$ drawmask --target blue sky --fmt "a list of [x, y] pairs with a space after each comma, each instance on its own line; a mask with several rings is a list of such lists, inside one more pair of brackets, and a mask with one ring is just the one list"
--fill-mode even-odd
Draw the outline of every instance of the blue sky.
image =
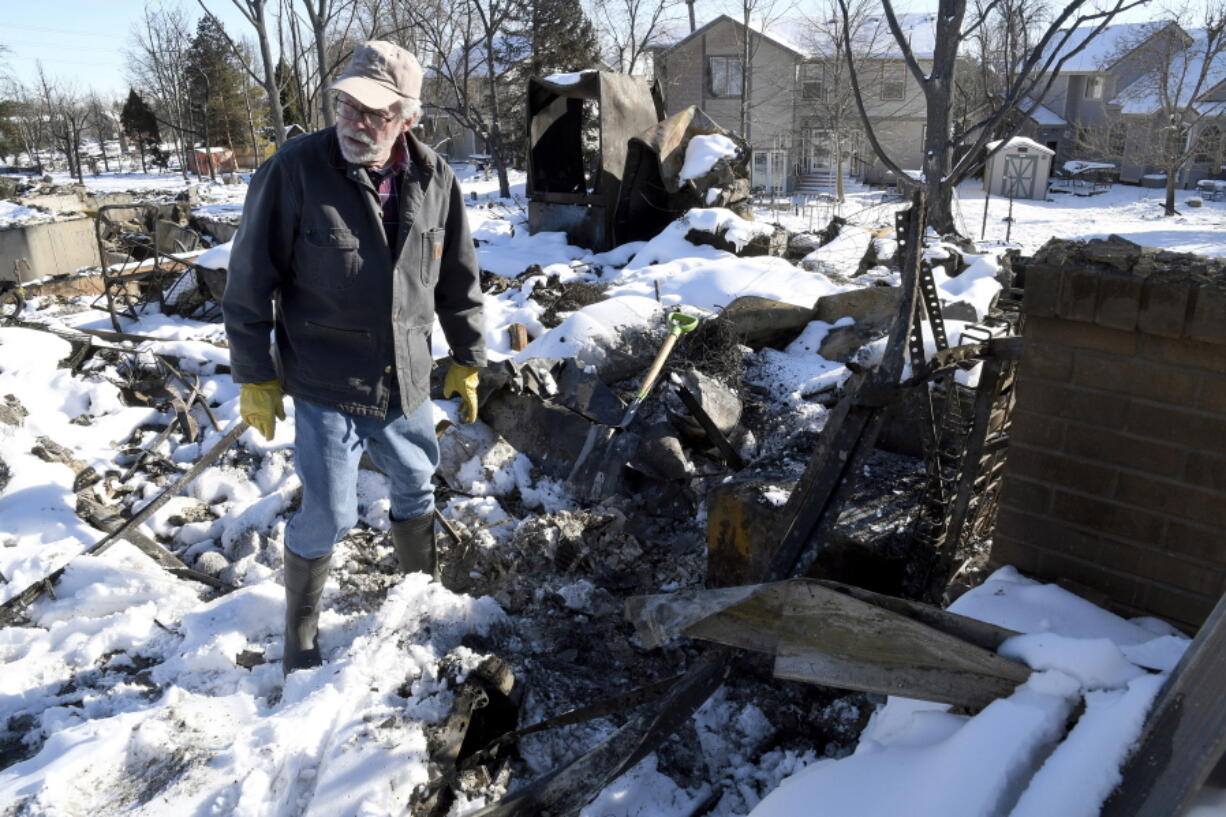
[[[125, 97], [129, 86], [125, 78], [125, 49], [129, 48], [131, 27], [142, 18], [145, 3], [141, 0], [3, 0], [4, 11], [0, 15], [0, 42], [10, 50], [3, 58], [17, 79], [28, 82], [34, 77], [38, 60], [49, 76], [75, 84], [82, 93], [92, 89], [105, 96]], [[208, 5], [224, 22], [228, 30], [245, 37], [251, 29], [229, 0], [206, 0]], [[182, 6], [192, 21], [204, 15], [198, 4], [194, 2]]]
[[[0, 17], [0, 43], [11, 49], [6, 57], [9, 68], [18, 79], [29, 82], [35, 74], [37, 61], [41, 60], [46, 71], [52, 77], [75, 84], [80, 92], [94, 90], [105, 96], [120, 98], [126, 96], [128, 86], [125, 76], [125, 50], [129, 45], [131, 27], [142, 18], [145, 1], [139, 0], [3, 0], [4, 9]], [[229, 0], [206, 0], [207, 4], [224, 22], [228, 30], [242, 37], [252, 36], [251, 29]], [[1156, 0], [1145, 7], [1128, 12], [1120, 21], [1142, 21], [1157, 13]], [[922, 11], [935, 6], [935, 2], [896, 0], [898, 10]], [[720, 10], [709, 0], [696, 4], [701, 23], [705, 11], [714, 16]], [[203, 13], [195, 1], [181, 4], [192, 21]], [[1203, 7], [1205, 0], [1191, 0], [1194, 7]]]

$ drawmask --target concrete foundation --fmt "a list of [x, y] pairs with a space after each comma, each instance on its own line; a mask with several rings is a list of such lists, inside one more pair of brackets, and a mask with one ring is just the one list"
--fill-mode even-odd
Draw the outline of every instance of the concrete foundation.
[[[99, 265], [99, 259], [93, 220], [88, 217], [61, 221], [22, 225], [0, 230], [0, 279], [10, 280], [16, 275], [22, 283], [51, 276], [71, 274], [81, 267]], [[26, 263], [18, 263], [19, 259], [24, 259]]]

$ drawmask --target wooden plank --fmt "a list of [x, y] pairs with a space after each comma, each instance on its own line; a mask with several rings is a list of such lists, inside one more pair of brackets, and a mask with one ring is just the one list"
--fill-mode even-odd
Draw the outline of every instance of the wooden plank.
[[995, 652], [1004, 641], [1021, 633], [986, 622], [957, 614], [932, 605], [878, 593], [854, 586], [828, 580], [813, 580], [823, 585], [915, 620], [947, 634], [961, 639], [990, 651]]
[[527, 329], [524, 325], [517, 323], [511, 323], [508, 328], [510, 346], [513, 351], [521, 351], [529, 344], [529, 338]]
[[1102, 811], [1102, 817], [1165, 817], [1182, 814], [1210, 774], [1226, 755], [1226, 643], [1226, 596], [1222, 596], [1158, 697], [1135, 751], [1125, 765], [1121, 783]]

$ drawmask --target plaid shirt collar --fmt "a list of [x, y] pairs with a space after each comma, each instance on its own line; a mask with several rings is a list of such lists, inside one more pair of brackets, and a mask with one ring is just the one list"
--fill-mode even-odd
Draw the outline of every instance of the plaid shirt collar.
[[400, 174], [406, 171], [411, 165], [411, 160], [403, 133], [392, 146], [391, 159], [385, 167], [377, 167], [367, 166], [366, 169], [372, 180], [377, 185], [381, 179], [392, 174]]

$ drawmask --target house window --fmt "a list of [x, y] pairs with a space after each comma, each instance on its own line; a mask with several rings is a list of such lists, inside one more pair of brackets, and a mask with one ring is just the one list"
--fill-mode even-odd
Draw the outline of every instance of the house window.
[[1103, 95], [1104, 85], [1104, 79], [1099, 76], [1088, 76], [1085, 81], [1084, 96], [1087, 99], [1101, 99]]
[[1212, 163], [1216, 164], [1221, 142], [1221, 136], [1219, 128], [1215, 125], [1210, 125], [1199, 133], [1196, 144], [1196, 152], [1193, 161], [1199, 163]]
[[880, 100], [903, 100], [905, 96], [905, 66], [900, 62], [888, 62], [882, 64], [880, 79]]
[[1108, 151], [1112, 157], [1121, 158], [1126, 151], [1127, 141], [1127, 127], [1125, 123], [1121, 122], [1116, 122], [1111, 125], [1108, 137]]
[[743, 83], [742, 60], [737, 57], [727, 57], [713, 56], [709, 58], [710, 90], [713, 95], [719, 97], [738, 97], [742, 95]]
[[805, 63], [800, 66], [801, 99], [810, 100], [825, 100], [826, 96], [824, 65], [818, 63]]

